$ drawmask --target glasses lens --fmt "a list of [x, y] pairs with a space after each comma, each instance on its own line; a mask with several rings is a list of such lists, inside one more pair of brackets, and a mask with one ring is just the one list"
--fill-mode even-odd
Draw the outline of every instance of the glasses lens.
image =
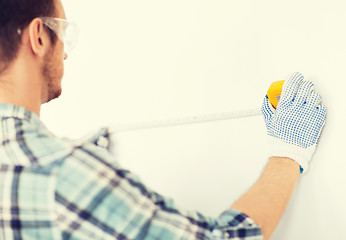
[[72, 50], [72, 49], [75, 45], [77, 41], [78, 35], [78, 29], [76, 24], [72, 22], [66, 21], [68, 20], [63, 19], [48, 17], [41, 17], [42, 20], [44, 24], [48, 26], [51, 30], [55, 32], [59, 38], [64, 44], [64, 50], [66, 53]]
[[63, 36], [64, 48], [65, 52], [68, 52], [72, 50], [75, 45], [77, 41], [78, 35], [78, 29], [76, 23], [66, 22], [66, 24], [64, 24], [64, 28], [63, 32], [64, 32]]

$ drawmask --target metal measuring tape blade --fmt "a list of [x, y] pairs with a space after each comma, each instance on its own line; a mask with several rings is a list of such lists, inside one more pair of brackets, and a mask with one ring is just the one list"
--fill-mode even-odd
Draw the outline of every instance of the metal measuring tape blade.
[[[130, 124], [124, 124], [113, 126], [108, 128], [109, 132], [112, 133], [126, 132], [146, 129], [150, 129], [164, 127], [193, 124], [205, 122], [219, 121], [224, 120], [254, 116], [261, 114], [261, 110], [256, 108], [256, 109], [243, 110], [239, 111], [220, 113], [201, 115], [194, 116], [182, 118], [171, 119], [155, 121]], [[269, 100], [274, 108], [276, 108], [279, 101], [284, 81], [279, 81], [271, 84], [268, 90], [267, 95]]]

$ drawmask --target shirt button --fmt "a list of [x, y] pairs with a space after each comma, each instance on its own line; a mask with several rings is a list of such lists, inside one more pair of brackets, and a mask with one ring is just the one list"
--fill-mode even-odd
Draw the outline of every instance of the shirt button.
[[97, 146], [104, 148], [108, 148], [109, 144], [109, 140], [106, 138], [102, 136], [100, 136], [97, 141], [97, 143], [96, 141]]

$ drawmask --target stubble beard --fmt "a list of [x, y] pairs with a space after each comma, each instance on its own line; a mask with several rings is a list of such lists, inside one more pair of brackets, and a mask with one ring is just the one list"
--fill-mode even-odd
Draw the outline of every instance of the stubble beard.
[[44, 96], [46, 96], [43, 102], [47, 103], [52, 100], [57, 98], [61, 95], [62, 91], [60, 84], [62, 77], [62, 70], [59, 64], [59, 62], [55, 61], [55, 57], [53, 49], [51, 51], [47, 52], [45, 57], [44, 58], [44, 64], [42, 68], [42, 72], [44, 79], [45, 82], [43, 91]]

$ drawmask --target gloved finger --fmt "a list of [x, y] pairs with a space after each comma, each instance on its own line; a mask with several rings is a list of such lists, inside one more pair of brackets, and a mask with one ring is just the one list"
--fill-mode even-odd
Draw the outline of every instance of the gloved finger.
[[271, 104], [268, 98], [268, 96], [264, 96], [266, 97], [264, 98], [261, 110], [263, 115], [266, 122], [270, 120], [275, 113], [275, 109], [274, 108]]
[[308, 105], [315, 107], [316, 106], [320, 105], [322, 101], [322, 96], [320, 94], [313, 90], [310, 94], [306, 101]]
[[312, 82], [308, 81], [303, 81], [299, 88], [296, 96], [294, 100], [294, 104], [300, 106], [307, 102], [308, 97], [310, 96], [312, 91], [313, 91], [314, 85]]
[[319, 111], [320, 109], [321, 114], [324, 114], [325, 117], [327, 112], [327, 108], [324, 104], [320, 104], [316, 107]]
[[299, 87], [303, 81], [304, 77], [301, 73], [297, 72], [292, 74], [291, 74], [284, 83], [280, 99], [278, 106], [279, 108], [279, 105], [285, 105], [291, 102], [295, 97], [299, 88]]
[[319, 132], [317, 133], [316, 140], [316, 144], [318, 144], [322, 131], [326, 123], [327, 107], [323, 104], [319, 104], [317, 107], [317, 108], [319, 111], [319, 116], [318, 121], [320, 128]]

